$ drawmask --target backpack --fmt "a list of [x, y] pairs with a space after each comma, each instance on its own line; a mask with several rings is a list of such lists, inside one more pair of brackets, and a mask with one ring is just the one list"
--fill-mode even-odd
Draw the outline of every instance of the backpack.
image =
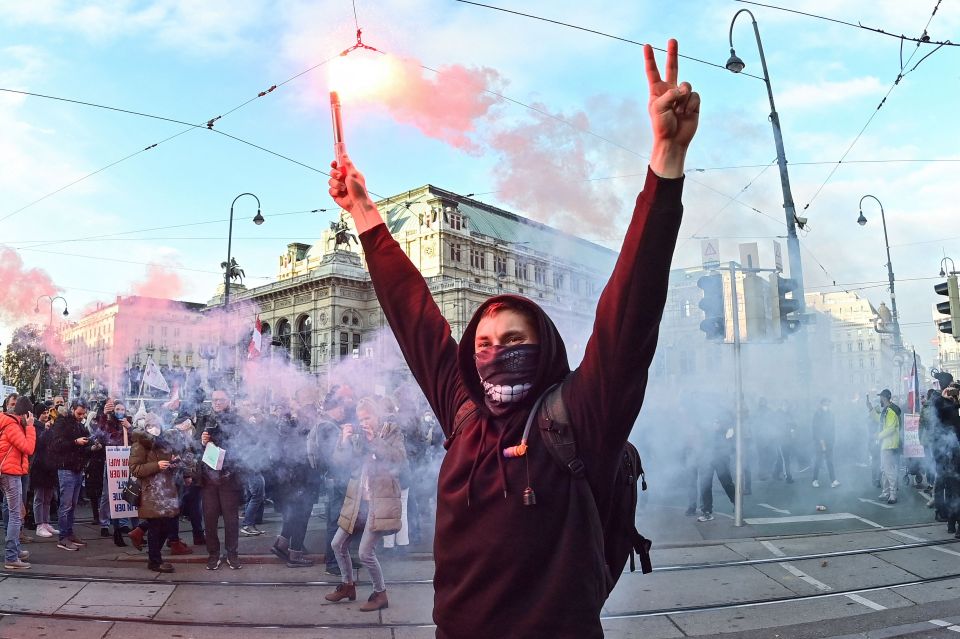
[[[652, 572], [650, 553], [652, 542], [639, 533], [635, 525], [638, 494], [637, 482], [640, 481], [642, 490], [648, 490], [639, 452], [633, 444], [627, 442], [620, 456], [608, 513], [600, 513], [604, 557], [612, 579], [608, 591], [612, 591], [629, 558], [631, 572], [635, 571], [637, 558], [644, 574]], [[573, 476], [575, 480], [586, 482], [585, 465], [579, 457], [574, 434], [562, 397], [560, 382], [546, 390], [535, 402], [528, 417], [523, 438], [524, 444], [535, 419], [546, 448], [556, 463]], [[479, 410], [472, 400], [467, 400], [459, 409], [454, 420], [454, 430], [443, 445], [448, 449], [465, 424]], [[591, 490], [584, 491], [596, 500]]]

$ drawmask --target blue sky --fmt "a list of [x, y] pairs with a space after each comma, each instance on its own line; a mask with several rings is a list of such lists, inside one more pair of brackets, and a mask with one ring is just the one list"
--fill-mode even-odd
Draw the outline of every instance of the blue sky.
[[[642, 54], [638, 46], [449, 0], [356, 0], [364, 41], [392, 55], [437, 69], [460, 64], [470, 73], [485, 68], [491, 89], [577, 124], [577, 130], [514, 103], [495, 100], [465, 131], [469, 145], [455, 145], [425, 132], [442, 92], [428, 90], [438, 77], [426, 70], [404, 117], [373, 100], [344, 106], [349, 150], [375, 192], [388, 195], [430, 183], [529, 215], [616, 247], [629, 204], [642, 183], [642, 175], [648, 146]], [[899, 40], [802, 16], [751, 5], [759, 23], [781, 120], [796, 205], [811, 222], [801, 241], [808, 289], [825, 291], [834, 281], [858, 289], [876, 304], [888, 297], [882, 235], [876, 203], [865, 203], [868, 226], [856, 226], [857, 202], [868, 192], [880, 198], [887, 213], [903, 330], [930, 361], [932, 284], [944, 252], [960, 260], [953, 221], [960, 195], [957, 115], [960, 48], [943, 48], [905, 76], [848, 156], [848, 160], [893, 160], [897, 162], [844, 164], [815, 198], [832, 166], [799, 164], [838, 160], [886, 93], [900, 68]], [[268, 282], [288, 241], [315, 242], [334, 213], [277, 214], [332, 207], [325, 176], [203, 129], [193, 130], [97, 174], [0, 222], [0, 243], [17, 248], [27, 266], [45, 269], [75, 310], [129, 291], [145, 278], [146, 262], [166, 265], [182, 276], [183, 298], [203, 302], [214, 292], [225, 251], [226, 222], [71, 242], [63, 240], [226, 218], [233, 197], [248, 190], [259, 195], [267, 223], [254, 227], [252, 199], [238, 201], [233, 251], [252, 284]], [[337, 53], [354, 42], [354, 13], [350, 1], [71, 2], [49, 1], [0, 4], [0, 87], [48, 94], [203, 123]], [[771, 238], [785, 233], [777, 167], [761, 168], [775, 158], [763, 82], [683, 59], [679, 73], [703, 95], [702, 127], [688, 158], [688, 168], [758, 166], [691, 173], [685, 192], [686, 211], [675, 266], [699, 263], [699, 237], [720, 237], [724, 259], [736, 259], [738, 241], [760, 241], [762, 260], [772, 260]], [[0, 93], [1, 218], [70, 182], [185, 129], [182, 125], [31, 97]], [[679, 39], [681, 53], [724, 64], [730, 19], [744, 4], [724, 1], [652, 2], [499, 1], [495, 4], [662, 46], [670, 36]], [[217, 121], [216, 128], [324, 170], [332, 156], [326, 72], [321, 66]], [[935, 2], [803, 0], [790, 7], [913, 36], [923, 31]], [[944, 0], [929, 27], [931, 39], [960, 41], [960, 2]], [[750, 73], [761, 73], [748, 15], [739, 17], [733, 40]], [[6, 317], [0, 337], [6, 343], [13, 321]]]

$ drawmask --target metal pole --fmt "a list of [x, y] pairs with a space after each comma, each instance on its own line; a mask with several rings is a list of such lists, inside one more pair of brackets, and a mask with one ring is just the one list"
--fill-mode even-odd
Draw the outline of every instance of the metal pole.
[[890, 248], [884, 210], [881, 202], [874, 196], [869, 194], [862, 197], [860, 202], [862, 215], [862, 203], [864, 199], [870, 198], [877, 202], [880, 207], [887, 259], [888, 278], [890, 291], [892, 320], [894, 335], [894, 346], [899, 351], [902, 347], [902, 340], [899, 323], [895, 292], [895, 280], [890, 252]]
[[741, 354], [741, 339], [739, 321], [739, 302], [736, 283], [737, 271], [736, 263], [731, 261], [730, 265], [731, 291], [734, 349], [735, 373], [736, 413], [735, 438], [735, 489], [734, 512], [734, 525], [740, 528], [743, 524], [743, 458], [742, 425], [743, 403], [743, 388]]

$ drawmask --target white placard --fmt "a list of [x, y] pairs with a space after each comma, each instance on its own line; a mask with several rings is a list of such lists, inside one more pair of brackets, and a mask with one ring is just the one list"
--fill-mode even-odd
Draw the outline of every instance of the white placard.
[[129, 468], [130, 446], [125, 446], [106, 446], [107, 482], [103, 489], [108, 491], [111, 519], [133, 517], [138, 515], [138, 510], [123, 499], [122, 492], [129, 478]]

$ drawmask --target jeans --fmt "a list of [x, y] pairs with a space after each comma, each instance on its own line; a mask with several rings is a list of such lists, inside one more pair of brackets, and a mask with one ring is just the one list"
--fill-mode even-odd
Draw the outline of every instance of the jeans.
[[147, 527], [148, 536], [147, 540], [148, 552], [148, 562], [151, 564], [158, 564], [162, 563], [162, 556], [161, 552], [164, 544], [172, 535], [176, 525], [177, 517], [168, 517], [164, 518], [155, 518], [147, 521], [148, 529]]
[[818, 481], [819, 472], [821, 465], [825, 462], [826, 466], [831, 482], [836, 480], [833, 457], [833, 451], [832, 447], [828, 447], [824, 448], [816, 444], [815, 449], [815, 459], [813, 469], [813, 479]]
[[307, 491], [306, 493], [292, 494], [286, 495], [283, 501], [283, 523], [280, 535], [289, 540], [289, 550], [302, 551], [306, 532], [313, 505], [318, 497], [315, 492]]
[[[2, 512], [2, 520], [5, 526], [7, 525], [8, 519], [8, 504], [6, 498], [0, 494], [0, 512]], [[23, 502], [23, 498], [29, 491], [29, 475], [23, 475], [19, 477], [21, 481], [21, 503]], [[21, 525], [23, 523], [21, 517]]]
[[12, 562], [19, 560], [20, 546], [19, 538], [22, 525], [21, 511], [22, 505], [22, 481], [20, 475], [0, 475], [0, 488], [8, 505], [9, 514], [6, 528], [5, 561]]
[[[201, 492], [200, 487], [192, 483], [190, 486], [185, 487], [180, 500], [180, 510], [181, 514], [187, 517], [190, 522], [194, 537], [202, 536], [204, 532]], [[179, 539], [179, 518], [177, 518], [177, 527], [175, 539]]]
[[247, 499], [244, 510], [244, 514], [242, 526], [246, 527], [255, 525], [258, 516], [264, 504], [265, 488], [264, 476], [260, 473], [252, 473], [247, 478], [245, 486], [245, 492]]
[[328, 568], [338, 564], [336, 560], [336, 552], [332, 546], [333, 540], [339, 530], [338, 519], [346, 496], [347, 482], [337, 479], [333, 479], [328, 485], [328, 494], [326, 513], [326, 536], [328, 549], [326, 555], [326, 564]]
[[[386, 590], [385, 582], [380, 564], [375, 551], [376, 547], [383, 537], [383, 533], [370, 531], [368, 527], [364, 526], [361, 537], [359, 551], [359, 559], [368, 572], [375, 592], [381, 592]], [[341, 574], [343, 583], [354, 583], [353, 565], [349, 553], [349, 543], [356, 533], [351, 534], [339, 527], [331, 543]], [[365, 511], [368, 507], [368, 502], [363, 502], [356, 526], [359, 527], [366, 518]]]
[[73, 528], [76, 508], [79, 498], [82, 482], [82, 473], [68, 470], [58, 470], [59, 488], [59, 508], [58, 517], [59, 539], [63, 541], [75, 536]]
[[731, 503], [735, 501], [735, 488], [729, 465], [729, 459], [722, 455], [715, 458], [711, 463], [700, 470], [700, 490], [701, 508], [703, 513], [713, 513], [713, 478], [715, 472]]
[[218, 530], [219, 519], [222, 515], [224, 522], [224, 543], [228, 559], [238, 557], [239, 531], [239, 522], [238, 511], [241, 498], [241, 487], [235, 482], [227, 480], [217, 484], [207, 484], [202, 489], [203, 509], [206, 544], [208, 555], [212, 557], [219, 557], [221, 548]]
[[880, 455], [882, 474], [882, 495], [886, 495], [890, 500], [896, 500], [898, 492], [899, 456], [895, 450], [882, 450]]
[[35, 488], [33, 504], [34, 520], [37, 525], [50, 523], [50, 509], [55, 493], [56, 489], [52, 487], [48, 488]]

